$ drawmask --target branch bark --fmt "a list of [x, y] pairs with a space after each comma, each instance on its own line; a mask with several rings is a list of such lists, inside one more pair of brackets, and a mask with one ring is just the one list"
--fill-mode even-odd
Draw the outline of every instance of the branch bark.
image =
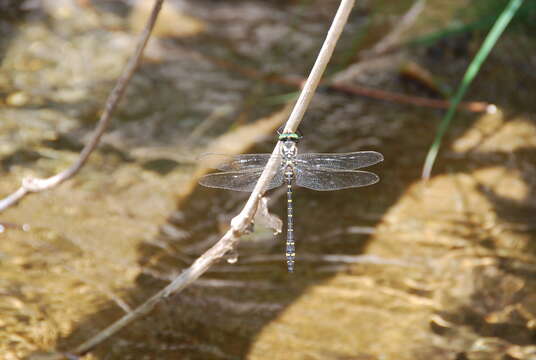
[[109, 124], [113, 114], [125, 91], [133, 75], [141, 60], [142, 55], [148, 41], [164, 0], [155, 0], [153, 8], [142, 33], [140, 34], [134, 54], [130, 59], [107, 99], [105, 105], [104, 110], [90, 139], [81, 152], [77, 161], [69, 168], [51, 177], [44, 179], [29, 177], [23, 179], [20, 188], [0, 201], [0, 212], [15, 204], [28, 194], [39, 192], [50, 189], [73, 177], [85, 164], [89, 157], [96, 147]]
[[[218, 261], [229, 251], [235, 248], [241, 236], [245, 234], [254, 217], [260, 200], [271, 177], [277, 170], [278, 161], [272, 156], [242, 211], [231, 221], [231, 227], [216, 244], [195, 261], [192, 265], [178, 276], [167, 286], [130, 313], [124, 316], [76, 348], [72, 353], [79, 355], [87, 352], [135, 320], [149, 313], [162, 300], [181, 291], [196, 280], [209, 269], [211, 265]], [[333, 51], [356, 0], [342, 0], [325, 40], [309, 76], [284, 128], [288, 132], [295, 132], [307, 108], [311, 101], [325, 69], [332, 55]], [[274, 147], [273, 155], [279, 154], [280, 143]]]

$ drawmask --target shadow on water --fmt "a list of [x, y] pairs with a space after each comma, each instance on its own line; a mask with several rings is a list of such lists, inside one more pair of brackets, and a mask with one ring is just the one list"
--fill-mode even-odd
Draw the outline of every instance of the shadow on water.
[[[357, 99], [336, 94], [321, 94], [316, 100], [301, 129], [305, 135], [300, 151], [341, 152], [363, 150], [381, 150], [387, 161], [370, 169], [380, 175], [382, 182], [368, 188], [322, 193], [299, 189], [295, 193], [297, 256], [296, 274], [287, 274], [283, 255], [284, 241], [281, 235], [274, 238], [270, 232], [260, 230], [240, 243], [238, 263], [234, 264], [223, 262], [215, 266], [194, 285], [158, 306], [151, 314], [135, 322], [92, 352], [99, 359], [137, 359], [143, 356], [168, 359], [244, 359], [250, 354], [252, 346], [269, 323], [280, 322], [282, 314], [311, 288], [326, 282], [342, 273], [358, 277], [377, 267], [400, 266], [385, 263], [349, 265], [326, 258], [326, 254], [342, 256], [363, 254], [372, 240], [370, 233], [376, 230], [386, 212], [398, 202], [408, 187], [417, 181], [421, 164], [434, 133], [435, 123], [424, 119], [437, 117], [437, 113], [420, 109], [407, 115], [397, 106]], [[139, 263], [143, 270], [134, 287], [125, 291], [124, 297], [132, 304], [139, 304], [166, 285], [219, 238], [230, 218], [243, 206], [247, 194], [197, 188], [169, 217], [168, 223], [161, 225], [160, 235], [139, 246]], [[519, 345], [529, 344], [535, 335], [521, 326], [492, 326], [486, 317], [498, 307], [508, 306], [513, 298], [501, 298], [502, 294], [489, 292], [500, 280], [496, 275], [483, 273], [473, 295], [471, 306], [459, 304], [441, 314], [448, 320], [461, 326], [469, 325], [484, 337], [492, 336]], [[526, 198], [514, 203], [483, 186], [479, 188], [495, 207], [500, 218], [506, 223], [518, 223], [533, 232], [532, 214], [533, 208], [527, 204], [535, 198], [534, 173], [521, 167], [521, 174], [530, 190]], [[531, 147], [508, 152], [483, 152], [470, 155], [450, 168], [452, 162], [442, 157], [436, 170], [436, 176], [461, 174], [495, 165], [503, 165], [506, 158], [534, 159], [536, 150]], [[59, 348], [70, 349], [123, 315], [111, 301], [82, 321], [70, 335], [59, 342]], [[273, 203], [270, 208], [284, 220], [284, 192], [275, 189], [271, 196]], [[458, 124], [452, 133], [458, 135], [473, 124], [469, 120]], [[251, 152], [269, 152], [274, 142], [264, 142]], [[343, 353], [320, 354], [325, 359], [344, 359]], [[272, 337], [293, 336], [281, 322], [282, 332]], [[356, 350], [353, 359], [373, 358]], [[443, 146], [447, 150], [457, 138], [454, 134]], [[335, 327], [342, 319], [323, 319]], [[509, 272], [508, 261], [502, 261], [499, 268]], [[359, 331], [367, 333], [367, 324], [363, 324]], [[271, 354], [266, 352], [265, 359], [277, 359]], [[435, 331], [442, 336], [451, 329]], [[397, 272], [403, 274], [408, 270], [402, 266]], [[373, 304], [380, 309], [383, 304]]]
[[[185, 359], [242, 359], [247, 357], [252, 343], [267, 324], [276, 321], [286, 309], [310, 288], [342, 272], [358, 276], [370, 266], [393, 266], [388, 264], [353, 266], [321, 260], [325, 254], [358, 255], [364, 252], [371, 238], [365, 229], [376, 227], [387, 209], [396, 203], [402, 191], [418, 179], [416, 169], [406, 166], [414, 158], [423, 158], [428, 140], [426, 136], [399, 138], [398, 142], [388, 141], [389, 137], [398, 138], [400, 132], [376, 135], [384, 146], [363, 148], [381, 150], [386, 158], [386, 164], [375, 168], [384, 182], [369, 188], [323, 193], [299, 189], [295, 193], [297, 252], [297, 273], [288, 275], [284, 264], [282, 236], [273, 237], [268, 231], [242, 241], [238, 249], [239, 257], [237, 264], [221, 263], [215, 266], [194, 285], [158, 306], [150, 315], [134, 323], [93, 352], [98, 358], [138, 358], [143, 355], [156, 356], [160, 359], [174, 359], [179, 355]], [[130, 303], [139, 303], [160, 289], [219, 238], [229, 220], [242, 206], [246, 198], [245, 194], [199, 188], [169, 218], [168, 222], [161, 227], [161, 234], [139, 248], [140, 262], [145, 271], [137, 280], [137, 287], [128, 291]], [[520, 345], [528, 345], [534, 341], [534, 335], [519, 321], [490, 322], [488, 317], [495, 312], [513, 304], [527, 296], [519, 292], [506, 295], [505, 290], [514, 279], [500, 277], [483, 269], [481, 274], [475, 275], [475, 289], [470, 302], [453, 310], [438, 312], [443, 318], [459, 327], [468, 326], [483, 337]], [[311, 134], [312, 144], [305, 138], [302, 146], [333, 152], [340, 145], [342, 151], [350, 150], [359, 139], [346, 136], [350, 128], [321, 133], [328, 139], [313, 132], [320, 120], [304, 124], [303, 132]], [[63, 341], [63, 347], [69, 348], [122, 315], [111, 303], [79, 326], [71, 336]], [[522, 202], [512, 204], [487, 190], [486, 194], [507, 223], [522, 223], [531, 229], [531, 210]], [[508, 153], [492, 153], [478, 154], [478, 160], [471, 162], [472, 170], [504, 164], [504, 157], [534, 158], [536, 150], [532, 148]], [[523, 271], [523, 278], [534, 278], [534, 269], [514, 269], [517, 263], [504, 257], [498, 267], [504, 274]], [[272, 195], [272, 210], [284, 219], [284, 196], [276, 190]], [[449, 169], [438, 167], [437, 176], [446, 173], [453, 175], [452, 164], [457, 162], [449, 161]], [[338, 146], [322, 146], [332, 137], [338, 139]], [[356, 119], [352, 132], [366, 132]], [[459, 163], [461, 173], [467, 173], [466, 159]], [[265, 151], [273, 144], [267, 143], [252, 151]], [[451, 334], [440, 329], [435, 333], [448, 339]], [[325, 354], [323, 358], [336, 359], [343, 358], [336, 354]], [[405, 122], [406, 126], [423, 125], [416, 121]], [[526, 173], [527, 182], [533, 181], [532, 173]], [[419, 148], [417, 152], [401, 151], [409, 148]], [[521, 215], [512, 219], [516, 207]], [[124, 348], [117, 340], [126, 340]]]
[[[457, 359], [489, 358], [500, 359], [516, 354], [515, 358], [531, 359], [534, 354], [533, 344], [536, 343], [536, 334], [532, 325], [536, 317], [536, 310], [534, 306], [534, 294], [536, 290], [536, 266], [534, 266], [536, 231], [534, 220], [536, 209], [533, 202], [536, 198], [535, 168], [533, 160], [536, 156], [536, 147], [521, 147], [512, 151], [476, 151], [468, 153], [459, 168], [462, 175], [466, 173], [468, 159], [472, 171], [491, 168], [502, 168], [498, 172], [492, 173], [488, 178], [475, 176], [474, 191], [487, 200], [496, 216], [491, 225], [485, 226], [481, 222], [468, 220], [463, 224], [452, 224], [453, 237], [465, 238], [470, 249], [481, 249], [465, 260], [470, 270], [464, 275], [465, 279], [454, 280], [457, 289], [462, 288], [460, 282], [467, 281], [466, 290], [467, 298], [451, 299], [451, 303], [435, 313], [440, 317], [440, 325], [432, 323], [432, 331], [443, 338], [445, 348], [450, 342], [463, 339], [468, 329], [477, 337], [473, 344], [467, 339], [463, 349], [459, 349]], [[507, 193], [498, 185], [512, 174], [519, 174], [516, 178], [526, 186], [526, 194], [521, 198], [512, 199], [513, 190]], [[453, 171], [451, 162], [449, 166], [449, 175]]]
[[[278, 320], [285, 310], [312, 287], [328, 280], [338, 273], [359, 274], [371, 266], [393, 266], [377, 265], [348, 266], [323, 259], [325, 254], [358, 255], [363, 253], [371, 239], [366, 229], [376, 227], [384, 214], [418, 178], [420, 163], [432, 138], [434, 123], [421, 120], [434, 115], [424, 110], [410, 118], [397, 118], [398, 107], [378, 103], [365, 104], [355, 99], [335, 95], [328, 100], [322, 95], [319, 100], [321, 104], [311, 111], [302, 128], [306, 136], [302, 144], [302, 151], [340, 152], [367, 149], [381, 151], [386, 157], [385, 163], [372, 169], [381, 176], [383, 182], [369, 188], [322, 193], [299, 189], [295, 193], [297, 252], [297, 273], [287, 275], [284, 263], [282, 237], [261, 232], [251, 239], [243, 239], [238, 250], [239, 258], [236, 264], [221, 263], [214, 267], [194, 285], [158, 306], [150, 315], [135, 322], [92, 352], [100, 359], [124, 359], [157, 356], [162, 359], [242, 359], [248, 356], [252, 344], [267, 325]], [[128, 290], [126, 297], [131, 304], [140, 303], [160, 289], [219, 238], [229, 220], [242, 207], [247, 195], [238, 193], [199, 188], [169, 217], [168, 223], [162, 225], [160, 235], [144, 244], [138, 249], [144, 273], [137, 278], [137, 287]], [[498, 275], [484, 271], [475, 276], [475, 290], [469, 303], [438, 313], [452, 325], [448, 330], [431, 328], [436, 335], [449, 339], [456, 327], [468, 326], [481, 336], [497, 338], [500, 344], [508, 342], [519, 345], [527, 345], [534, 341], [534, 334], [518, 321], [491, 323], [488, 317], [500, 308], [514, 304], [520, 292], [509, 297], [499, 290], [508, 285]], [[514, 203], [483, 187], [479, 188], [496, 208], [501, 219], [509, 223], [518, 223], [529, 229], [533, 228], [533, 208], [527, 204], [534, 196], [534, 173], [520, 171], [530, 191], [526, 199]], [[534, 159], [536, 149], [523, 148], [512, 152], [494, 152], [475, 153], [459, 162], [440, 159], [435, 176], [456, 174], [457, 163], [461, 173], [467, 173], [468, 161], [472, 171], [496, 165], [504, 165], [506, 158]], [[68, 349], [84, 340], [122, 315], [113, 303], [108, 303], [101, 311], [90, 316], [67, 338], [60, 341], [60, 347]], [[284, 195], [275, 190], [271, 209], [284, 219]], [[503, 258], [499, 267], [504, 273], [513, 272], [514, 262]], [[267, 152], [274, 143], [266, 142], [251, 151]], [[469, 121], [457, 125], [455, 133], [468, 128], [472, 125]], [[322, 355], [327, 359], [343, 359], [340, 353]], [[534, 270], [523, 270], [526, 278], [534, 277]], [[338, 122], [341, 116], [354, 121]], [[367, 114], [383, 114], [372, 119]], [[366, 355], [355, 352], [356, 359]], [[266, 353], [266, 359], [278, 358]], [[452, 144], [446, 143], [445, 150]]]

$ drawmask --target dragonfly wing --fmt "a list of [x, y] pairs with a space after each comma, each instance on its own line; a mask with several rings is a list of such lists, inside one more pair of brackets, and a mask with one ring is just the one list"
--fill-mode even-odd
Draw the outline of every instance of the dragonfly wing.
[[[199, 181], [201, 185], [208, 187], [218, 188], [237, 191], [252, 192], [262, 173], [263, 168], [255, 170], [239, 171], [231, 171], [218, 173], [214, 173], [203, 176]], [[284, 181], [283, 173], [280, 171], [274, 175], [265, 188], [264, 191], [280, 186]]]
[[351, 170], [340, 170], [336, 171], [330, 170], [313, 169], [303, 168], [297, 168], [296, 181], [296, 185], [307, 188], [319, 191], [326, 191], [367, 186], [379, 182], [379, 177], [375, 174], [367, 171]]
[[384, 159], [382, 154], [374, 151], [360, 151], [362, 152], [340, 153], [335, 153], [331, 154], [327, 153], [310, 153], [298, 154], [296, 157], [296, 166], [305, 168], [314, 169], [343, 170], [353, 170], [373, 165], [380, 162]]
[[272, 155], [268, 153], [256, 154], [227, 155], [225, 154], [208, 153], [200, 156], [200, 163], [205, 166], [223, 171], [253, 170], [263, 169]]

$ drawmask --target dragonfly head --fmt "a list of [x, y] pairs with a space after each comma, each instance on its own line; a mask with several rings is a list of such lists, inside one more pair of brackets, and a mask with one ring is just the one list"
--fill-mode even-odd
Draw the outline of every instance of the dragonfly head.
[[288, 159], [296, 156], [297, 154], [297, 150], [296, 141], [294, 141], [289, 139], [285, 139], [283, 140], [279, 140], [282, 141], [281, 153], [283, 157], [283, 158]]
[[297, 156], [297, 148], [296, 144], [303, 136], [298, 132], [290, 133], [284, 132], [280, 129], [278, 132], [278, 140], [282, 142], [281, 153], [284, 158], [287, 159]]

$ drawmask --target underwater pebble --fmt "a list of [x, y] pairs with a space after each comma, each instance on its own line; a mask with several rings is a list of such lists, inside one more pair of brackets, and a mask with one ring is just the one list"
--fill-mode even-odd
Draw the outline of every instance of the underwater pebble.
[[23, 92], [16, 92], [7, 96], [6, 100], [6, 104], [10, 106], [17, 107], [25, 106], [28, 103], [30, 99], [29, 95]]

